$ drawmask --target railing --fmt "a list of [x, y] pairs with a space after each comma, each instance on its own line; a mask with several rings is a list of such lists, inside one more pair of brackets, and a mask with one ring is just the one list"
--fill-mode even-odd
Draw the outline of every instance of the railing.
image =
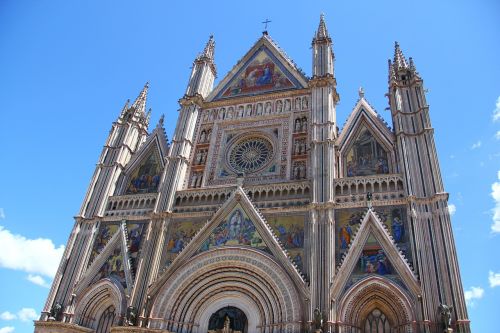
[[151, 193], [147, 194], [139, 194], [116, 196], [109, 197], [106, 207], [104, 216], [120, 216], [141, 215], [152, 212], [155, 206], [158, 194], [159, 193]]
[[375, 175], [359, 177], [348, 177], [334, 180], [335, 199], [336, 203], [340, 203], [365, 200], [366, 193], [370, 191], [373, 195], [373, 200], [387, 200], [404, 198], [404, 188], [402, 175], [397, 174], [388, 174], [384, 175]]

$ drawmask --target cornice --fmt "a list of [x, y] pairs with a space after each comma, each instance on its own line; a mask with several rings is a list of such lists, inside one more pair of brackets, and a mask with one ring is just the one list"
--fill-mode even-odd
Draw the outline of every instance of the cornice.
[[276, 92], [266, 93], [258, 95], [252, 96], [244, 96], [218, 100], [204, 103], [202, 107], [205, 109], [217, 107], [223, 107], [257, 102], [278, 99], [283, 98], [300, 96], [306, 94], [310, 94], [310, 89], [306, 88], [302, 89], [296, 89]]

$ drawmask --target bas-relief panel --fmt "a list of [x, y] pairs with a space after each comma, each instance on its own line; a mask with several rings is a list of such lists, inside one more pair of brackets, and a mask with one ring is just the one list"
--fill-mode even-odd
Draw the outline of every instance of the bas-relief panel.
[[[362, 252], [346, 286], [346, 289], [358, 281], [372, 274], [381, 275], [393, 281], [406, 288], [381, 246], [374, 236], [370, 235], [363, 247]], [[385, 224], [397, 245], [411, 264], [411, 255], [409, 238], [407, 232], [406, 207], [402, 206], [389, 206], [387, 207], [378, 207], [374, 208], [381, 222]], [[366, 212], [366, 209], [347, 209], [336, 211], [336, 229], [337, 235], [336, 250], [338, 263], [347, 250], [353, 236], [356, 232]]]
[[271, 216], [266, 218], [283, 245], [288, 252], [290, 256], [297, 266], [303, 273], [304, 244], [304, 236], [305, 216], [299, 215], [297, 216]]
[[377, 174], [385, 174], [389, 173], [388, 157], [387, 153], [381, 145], [367, 128], [363, 126], [359, 132], [354, 142], [348, 151], [345, 160], [347, 177], [362, 176]]
[[242, 71], [240, 71], [239, 75], [233, 78], [229, 85], [229, 87], [223, 92], [222, 97], [227, 97], [260, 93], [276, 90], [285, 89], [293, 86], [293, 84], [287, 77], [280, 68], [269, 56], [265, 51], [260, 51]]
[[266, 245], [251, 219], [246, 215], [242, 208], [238, 205], [227, 218], [216, 227], [205, 242], [201, 245], [199, 252], [203, 252], [216, 247], [223, 246], [248, 246], [269, 252]]
[[129, 178], [125, 194], [129, 194], [148, 193], [156, 192], [159, 184], [161, 173], [161, 168], [160, 159], [156, 151], [152, 151], [145, 160], [141, 162], [140, 166], [134, 170]]

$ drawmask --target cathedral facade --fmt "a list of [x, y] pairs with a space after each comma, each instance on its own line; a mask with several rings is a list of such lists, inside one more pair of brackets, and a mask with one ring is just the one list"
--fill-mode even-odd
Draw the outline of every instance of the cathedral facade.
[[148, 131], [149, 115], [146, 111], [147, 84], [132, 105], [126, 104], [113, 124], [72, 231], [40, 320], [35, 323], [35, 332], [167, 332], [190, 333], [225, 332], [265, 333], [284, 332], [347, 332], [358, 333], [419, 332], [470, 332], [448, 209], [448, 196], [443, 186], [423, 82], [411, 58], [406, 59], [397, 43], [388, 68], [388, 96], [393, 126], [389, 127], [359, 91], [359, 99], [340, 132], [336, 116], [337, 95], [332, 41], [322, 16], [312, 42], [312, 76], [308, 78], [265, 32], [215, 88], [214, 40], [212, 36], [201, 54], [195, 59], [185, 95], [180, 100], [180, 110], [172, 141], [167, 141], [162, 118], [152, 131]]

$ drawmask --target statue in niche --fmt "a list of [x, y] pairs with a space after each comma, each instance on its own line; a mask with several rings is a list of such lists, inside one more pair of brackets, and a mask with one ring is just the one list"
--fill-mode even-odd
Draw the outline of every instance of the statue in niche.
[[271, 114], [272, 108], [272, 106], [270, 102], [267, 102], [265, 106], [265, 114]]
[[303, 132], [307, 132], [308, 122], [306, 117], [303, 117], [301, 123], [301, 131]]
[[252, 104], [251, 106], [250, 104], [246, 106], [246, 110], [245, 115], [247, 116], [251, 116], [252, 112]]
[[443, 328], [446, 333], [450, 332], [451, 328], [451, 312], [453, 308], [454, 307], [444, 304], [440, 304], [439, 306], [439, 310], [442, 322]]
[[279, 99], [276, 103], [276, 105], [277, 113], [281, 113], [283, 110], [283, 102], [280, 100]]
[[301, 121], [298, 117], [296, 120], [295, 118], [294, 131], [296, 132], [300, 132], [301, 130]]
[[196, 156], [196, 164], [200, 165], [201, 163], [202, 165], [202, 158], [203, 160], [202, 153], [201, 151], [197, 151]]
[[244, 115], [244, 108], [243, 106], [239, 106], [238, 109], [238, 117], [242, 118]]
[[307, 97], [303, 97], [302, 100], [302, 109], [308, 109], [308, 101]]
[[202, 130], [201, 134], [200, 135], [200, 142], [203, 143], [207, 141], [207, 134], [205, 130]]
[[286, 99], [284, 105], [285, 111], [290, 111], [291, 109], [291, 103], [290, 99]]
[[306, 168], [304, 164], [301, 164], [300, 167], [300, 179], [305, 179], [306, 177]]
[[258, 103], [257, 106], [256, 115], [262, 115], [263, 109], [262, 103]]
[[301, 99], [302, 98], [298, 97], [295, 100], [295, 110], [300, 110], [301, 108]]

